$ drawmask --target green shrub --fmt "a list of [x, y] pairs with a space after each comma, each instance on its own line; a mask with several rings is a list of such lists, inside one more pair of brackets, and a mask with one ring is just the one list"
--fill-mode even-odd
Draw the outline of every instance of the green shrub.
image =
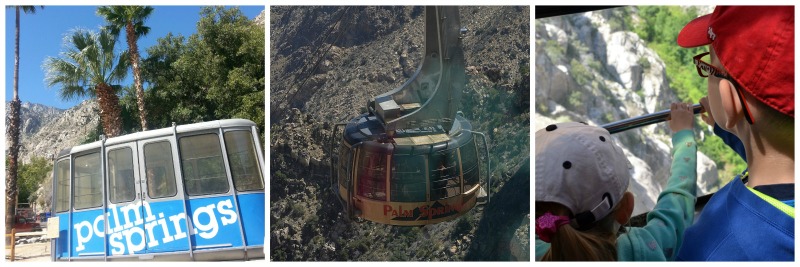
[[641, 66], [644, 71], [645, 71], [649, 70], [651, 66], [649, 61], [648, 61], [646, 57], [640, 57], [638, 61], [637, 60], [637, 64]]
[[585, 85], [589, 83], [593, 78], [592, 74], [579, 62], [573, 58], [570, 63], [571, 68], [570, 69], [570, 73], [573, 78], [577, 83], [581, 85]]

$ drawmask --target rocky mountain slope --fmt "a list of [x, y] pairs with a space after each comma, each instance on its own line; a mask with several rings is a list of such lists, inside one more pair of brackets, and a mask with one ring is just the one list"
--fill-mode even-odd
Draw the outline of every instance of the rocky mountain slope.
[[421, 227], [396, 227], [369, 222], [359, 223], [351, 222], [342, 214], [343, 209], [330, 189], [329, 164], [331, 135], [334, 124], [343, 122], [363, 112], [369, 99], [403, 84], [414, 73], [422, 57], [424, 8], [420, 7], [355, 7], [272, 7], [270, 17], [270, 191], [270, 258], [275, 261], [320, 260], [382, 261], [391, 260], [529, 260], [530, 245], [529, 216], [529, 171], [525, 169], [530, 151], [529, 115], [530, 7], [460, 7], [460, 22], [468, 31], [462, 42], [465, 54], [468, 83], [462, 97], [462, 110], [477, 131], [486, 132], [489, 138], [493, 173], [493, 197], [488, 206], [474, 209], [457, 220]]
[[[535, 20], [535, 109], [534, 130], [541, 129], [554, 122], [569, 121], [584, 121], [594, 126], [668, 109], [670, 103], [678, 101], [667, 80], [663, 61], [634, 33], [624, 29], [632, 29], [633, 25], [625, 25], [626, 17], [613, 9], [539, 19]], [[652, 210], [658, 195], [669, 177], [671, 133], [666, 122], [614, 134], [634, 167], [634, 182], [631, 187], [637, 199], [634, 215]], [[716, 164], [700, 152], [698, 158], [698, 195], [708, 194], [718, 183]], [[630, 21], [638, 21], [635, 6]]]
[[[60, 150], [80, 144], [99, 123], [99, 118], [95, 101], [87, 100], [67, 110], [63, 110], [39, 104], [24, 102], [21, 106], [21, 116], [22, 126], [20, 160], [24, 163], [29, 162], [32, 157], [50, 158], [57, 155]], [[7, 102], [6, 110], [11, 106]]]

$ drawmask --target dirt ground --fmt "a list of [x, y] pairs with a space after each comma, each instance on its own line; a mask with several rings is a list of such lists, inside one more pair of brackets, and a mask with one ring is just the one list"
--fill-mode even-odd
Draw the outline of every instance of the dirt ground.
[[[50, 261], [50, 242], [41, 242], [37, 243], [18, 245], [15, 246], [15, 261], [22, 262], [29, 262]], [[5, 255], [6, 261], [10, 261], [9, 260], [10, 249], [5, 249]]]
[[[15, 262], [50, 262], [50, 242], [41, 242], [37, 243], [18, 245], [15, 248]], [[6, 249], [4, 254], [6, 263], [9, 259], [10, 249]], [[256, 262], [264, 261], [264, 259], [251, 261]], [[4, 264], [0, 263], [0, 267]]]
[[[28, 244], [20, 244], [15, 246], [15, 262], [51, 262], [50, 254], [51, 250], [50, 242], [46, 241], [37, 242]], [[23, 233], [19, 236], [26, 236], [29, 238], [32, 236], [42, 236], [44, 232], [38, 232], [34, 233]], [[10, 249], [6, 248], [4, 251], [4, 257], [6, 262], [10, 262]], [[254, 261], [264, 261], [264, 259], [259, 260], [251, 260]], [[0, 266], [3, 266], [2, 262]]]

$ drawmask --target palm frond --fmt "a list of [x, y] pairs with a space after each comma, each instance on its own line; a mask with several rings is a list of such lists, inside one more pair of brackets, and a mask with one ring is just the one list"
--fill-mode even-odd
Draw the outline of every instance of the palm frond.
[[117, 64], [110, 70], [112, 70], [108, 80], [111, 83], [124, 80], [128, 73], [128, 68], [130, 67], [129, 54], [129, 50], [125, 50], [120, 53], [116, 61]]
[[59, 57], [46, 59], [43, 66], [46, 72], [45, 82], [50, 87], [60, 85], [59, 95], [65, 99], [73, 99], [87, 97], [97, 97], [94, 88], [98, 84], [123, 80], [127, 72], [128, 63], [126, 50], [118, 54], [114, 49], [117, 37], [107, 30], [97, 31], [74, 29], [71, 35], [65, 37], [65, 46], [64, 51], [60, 52]]
[[133, 23], [134, 27], [134, 32], [136, 36], [144, 36], [149, 33], [150, 28], [145, 26], [144, 27], [144, 22], [153, 12], [154, 8], [150, 6], [103, 6], [98, 8], [97, 15], [105, 19], [109, 23], [103, 27], [109, 30], [113, 35], [118, 36], [128, 23]]

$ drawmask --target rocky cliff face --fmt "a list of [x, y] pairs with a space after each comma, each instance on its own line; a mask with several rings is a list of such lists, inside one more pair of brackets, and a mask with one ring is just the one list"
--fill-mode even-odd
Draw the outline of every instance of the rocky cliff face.
[[474, 209], [460, 219], [419, 228], [391, 226], [368, 222], [357, 223], [346, 220], [336, 196], [330, 191], [329, 150], [333, 126], [363, 112], [369, 99], [401, 85], [413, 75], [423, 56], [423, 7], [272, 7], [270, 17], [270, 108], [271, 112], [270, 129], [271, 194], [270, 199], [270, 256], [272, 260], [359, 260], [374, 261], [397, 260], [529, 260], [529, 175], [512, 175], [522, 172], [530, 154], [529, 79], [530, 7], [460, 7], [460, 22], [468, 31], [462, 42], [464, 50], [468, 83], [462, 97], [462, 110], [476, 130], [488, 133], [494, 172], [493, 188], [496, 194], [491, 203], [517, 203], [503, 209], [496, 206]]
[[[32, 157], [50, 158], [57, 155], [60, 150], [74, 146], [79, 145], [99, 123], [98, 111], [94, 101], [87, 100], [67, 110], [63, 110], [43, 105], [25, 102], [21, 106], [21, 114], [22, 126], [20, 160], [24, 163], [29, 162]], [[9, 108], [8, 102], [5, 108]]]
[[[21, 133], [23, 137], [28, 137], [37, 132], [44, 125], [46, 125], [59, 116], [63, 111], [63, 110], [43, 105], [26, 102], [21, 104], [21, 116], [22, 126]], [[10, 107], [8, 104], [7, 109]]]
[[[535, 105], [536, 112], [534, 130], [541, 129], [554, 122], [571, 121], [584, 121], [594, 126], [668, 109], [670, 103], [678, 101], [667, 80], [663, 61], [634, 33], [623, 29], [631, 29], [632, 25], [624, 25], [612, 30], [610, 20], [624, 21], [619, 13], [612, 10], [597, 11], [535, 20], [536, 63], [535, 78]], [[623, 148], [634, 168], [634, 180], [631, 190], [635, 193], [637, 201], [634, 214], [639, 214], [652, 209], [658, 196], [669, 177], [671, 160], [670, 152], [671, 144], [670, 131], [666, 122], [616, 134], [617, 141]], [[698, 195], [705, 195], [717, 184], [716, 164], [700, 152], [698, 158]], [[632, 21], [638, 20], [634, 7]]]

